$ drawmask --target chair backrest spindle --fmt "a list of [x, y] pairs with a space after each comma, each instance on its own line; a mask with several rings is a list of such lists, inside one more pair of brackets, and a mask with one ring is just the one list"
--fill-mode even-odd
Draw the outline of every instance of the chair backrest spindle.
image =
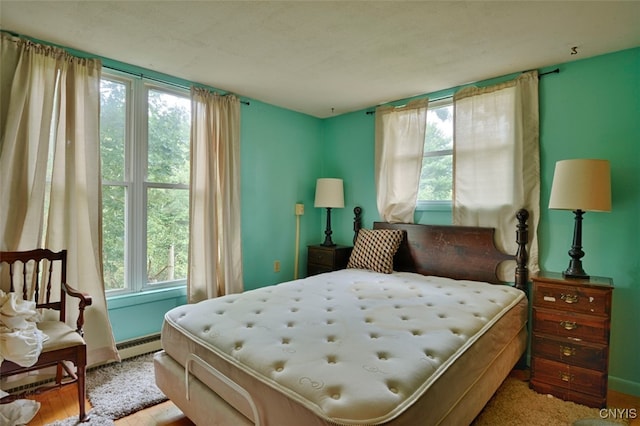
[[53, 270], [53, 263], [52, 261], [48, 261], [49, 266], [48, 269], [47, 285], [46, 292], [46, 303], [50, 303], [51, 293], [52, 280]]
[[23, 278], [22, 282], [23, 288], [23, 299], [26, 300], [28, 296], [27, 295], [27, 267], [28, 263], [29, 262], [25, 261], [22, 264], [22, 272]]
[[15, 292], [14, 281], [13, 275], [14, 271], [14, 265], [15, 264], [11, 263], [9, 265], [9, 285], [10, 283], [9, 291], [11, 292]]
[[40, 287], [39, 283], [40, 275], [40, 262], [36, 261], [35, 260], [34, 271], [34, 276], [33, 280], [34, 286], [34, 295], [36, 303], [38, 303], [40, 299], [39, 300]]

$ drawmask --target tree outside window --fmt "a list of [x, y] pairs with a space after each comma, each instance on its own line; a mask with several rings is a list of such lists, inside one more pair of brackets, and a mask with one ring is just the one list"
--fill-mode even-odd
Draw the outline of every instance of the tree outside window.
[[103, 256], [106, 290], [113, 292], [134, 292], [161, 286], [182, 284], [186, 283], [187, 267], [189, 212], [189, 165], [190, 101], [188, 92], [119, 75], [104, 75], [101, 84], [101, 162], [103, 181]]
[[451, 99], [447, 99], [430, 103], [427, 115], [427, 124], [422, 167], [418, 197], [418, 202], [423, 204], [451, 202], [452, 198], [453, 178], [453, 173], [452, 169], [453, 161], [453, 107]]

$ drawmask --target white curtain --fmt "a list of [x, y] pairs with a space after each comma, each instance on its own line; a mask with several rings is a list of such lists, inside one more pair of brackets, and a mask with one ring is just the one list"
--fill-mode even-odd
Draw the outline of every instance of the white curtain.
[[242, 252], [241, 247], [240, 174], [240, 103], [238, 98], [232, 95], [221, 96], [204, 89], [191, 88], [192, 108], [190, 206], [190, 231], [188, 289], [188, 299], [191, 303], [228, 294], [243, 292]]
[[375, 135], [375, 179], [377, 194], [377, 207], [382, 220], [389, 222], [413, 223], [421, 171], [426, 130], [426, 122], [428, 103], [427, 98], [410, 102], [404, 107], [383, 106], [376, 109]]
[[[101, 64], [99, 60], [76, 58], [57, 48], [35, 44], [2, 33], [2, 102], [7, 111], [0, 126], [2, 133], [0, 152], [0, 250], [27, 250], [42, 246], [43, 232], [45, 247], [55, 250], [68, 249], [67, 279], [70, 285], [92, 296], [93, 304], [85, 310], [85, 338], [87, 345], [88, 364], [92, 365], [119, 359], [108, 317], [102, 269], [101, 188], [99, 137], [99, 95]], [[75, 327], [77, 304], [69, 303], [71, 326]]]
[[[518, 209], [525, 208], [529, 211], [529, 239], [530, 271], [538, 271], [538, 249], [536, 232], [539, 219], [540, 179], [538, 95], [538, 74], [534, 71], [526, 73], [511, 81], [486, 88], [467, 87], [454, 95], [454, 176], [453, 223], [457, 225], [496, 227], [496, 238], [499, 248], [515, 254], [517, 247], [515, 240], [516, 220], [515, 214]], [[513, 265], [506, 264], [500, 271], [501, 278], [506, 280], [512, 276]]]

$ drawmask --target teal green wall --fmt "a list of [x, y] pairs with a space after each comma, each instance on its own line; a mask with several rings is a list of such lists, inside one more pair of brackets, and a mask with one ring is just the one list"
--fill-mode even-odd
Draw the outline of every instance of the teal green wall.
[[[322, 120], [258, 102], [253, 100], [250, 106], [242, 109], [241, 148], [242, 234], [244, 285], [246, 290], [293, 279], [294, 271], [296, 224], [295, 203], [304, 203], [304, 214], [300, 218], [300, 277], [304, 276], [306, 269], [306, 245], [317, 243], [322, 235], [317, 230], [321, 211], [313, 208], [315, 179], [320, 176], [322, 150]], [[281, 272], [274, 272], [274, 261], [281, 261]]]
[[[332, 209], [332, 238], [335, 243], [345, 245], [352, 245], [353, 237], [353, 207], [358, 206], [363, 208], [363, 224], [370, 223], [374, 220], [373, 211], [377, 215], [373, 167], [374, 159], [374, 115], [360, 111], [325, 120], [324, 125], [324, 153], [325, 157], [324, 174], [328, 177], [342, 178], [344, 183], [345, 209]], [[322, 212], [322, 219], [317, 225], [317, 231], [321, 236], [324, 231], [326, 222], [326, 213]]]
[[[540, 80], [541, 216], [538, 232], [540, 249], [540, 265], [542, 269], [560, 271], [567, 268], [573, 228], [573, 216], [569, 211], [548, 211], [547, 206], [555, 162], [566, 158], [602, 158], [611, 161], [613, 206], [611, 213], [586, 213], [583, 224], [584, 267], [589, 274], [612, 277], [615, 285], [611, 331], [610, 388], [640, 396], [640, 322], [637, 318], [640, 306], [640, 48], [636, 48], [546, 68], [540, 72], [560, 68], [560, 73], [543, 76]], [[363, 223], [366, 227], [379, 218], [375, 200], [373, 162], [374, 158], [374, 117], [364, 110], [325, 120], [325, 169], [342, 175], [345, 180], [345, 195], [347, 206], [360, 205], [364, 208]], [[341, 241], [350, 239], [352, 213], [346, 209], [336, 215], [333, 228]], [[421, 223], [451, 223], [450, 211], [418, 211], [415, 220]], [[452, 89], [428, 95], [432, 100], [453, 93]]]
[[182, 286], [177, 288], [159, 290], [148, 292], [110, 297], [107, 302], [109, 316], [116, 342], [121, 342], [159, 333], [164, 313], [175, 307], [187, 303], [186, 294], [186, 288]]

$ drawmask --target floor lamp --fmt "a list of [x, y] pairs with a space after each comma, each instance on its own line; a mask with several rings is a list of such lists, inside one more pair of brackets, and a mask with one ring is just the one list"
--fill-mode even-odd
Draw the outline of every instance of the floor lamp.
[[343, 180], [334, 178], [321, 178], [317, 180], [314, 207], [323, 207], [327, 209], [327, 215], [325, 235], [325, 241], [320, 245], [330, 247], [335, 246], [331, 238], [332, 231], [331, 228], [331, 208], [344, 208], [344, 201]]
[[611, 212], [611, 190], [610, 167], [608, 160], [584, 159], [573, 159], [556, 162], [549, 204], [550, 209], [572, 210], [575, 216], [573, 242], [572, 246], [568, 253], [571, 258], [569, 266], [563, 273], [564, 277], [572, 278], [589, 279], [583, 268], [581, 259], [585, 254], [582, 248], [582, 218], [585, 211], [606, 212]]

